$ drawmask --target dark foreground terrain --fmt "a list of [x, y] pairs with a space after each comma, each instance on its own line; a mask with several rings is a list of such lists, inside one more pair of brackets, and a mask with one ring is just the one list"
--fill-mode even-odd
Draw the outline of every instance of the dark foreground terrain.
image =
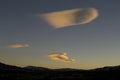
[[82, 70], [70, 69], [57, 69], [55, 70], [44, 68], [39, 67], [35, 68], [37, 67], [27, 68], [29, 67], [23, 68], [7, 65], [0, 63], [0, 80], [66, 80], [64, 79], [69, 80], [120, 80], [120, 66], [112, 67], [106, 67], [97, 69], [89, 70], [90, 71], [86, 70]]

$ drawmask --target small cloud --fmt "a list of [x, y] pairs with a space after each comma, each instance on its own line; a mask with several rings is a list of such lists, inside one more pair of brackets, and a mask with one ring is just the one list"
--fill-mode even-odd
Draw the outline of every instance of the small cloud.
[[61, 11], [52, 12], [38, 15], [41, 17], [45, 20], [47, 21], [45, 22], [48, 22], [51, 26], [52, 24], [53, 28], [62, 28], [74, 25], [85, 24], [86, 24], [94, 20], [98, 17], [98, 13], [97, 9], [93, 8], [78, 8], [76, 9], [67, 10]]
[[48, 55], [51, 60], [60, 61], [65, 62], [69, 62], [76, 61], [74, 59], [70, 59], [67, 55], [66, 53], [53, 53]]
[[29, 47], [29, 45], [27, 44], [13, 44], [8, 47], [13, 48], [18, 48]]

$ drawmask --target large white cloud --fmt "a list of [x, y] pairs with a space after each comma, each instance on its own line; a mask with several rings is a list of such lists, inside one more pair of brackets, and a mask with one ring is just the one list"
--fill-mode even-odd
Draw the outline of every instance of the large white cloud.
[[53, 53], [48, 55], [51, 60], [60, 61], [65, 62], [69, 62], [76, 61], [74, 59], [70, 59], [67, 55], [66, 53]]
[[70, 26], [75, 25], [84, 24], [88, 23], [92, 21], [98, 17], [98, 13], [97, 9], [93, 8], [76, 8], [78, 9], [74, 9], [61, 11], [52, 12], [48, 13], [40, 14], [41, 17], [51, 25], [54, 27], [52, 28], [61, 28]]
[[11, 48], [18, 48], [29, 47], [29, 45], [27, 44], [13, 44], [8, 46]]

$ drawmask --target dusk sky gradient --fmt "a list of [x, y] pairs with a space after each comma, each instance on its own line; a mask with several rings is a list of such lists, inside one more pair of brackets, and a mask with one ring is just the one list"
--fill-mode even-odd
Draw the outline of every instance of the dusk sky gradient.
[[[120, 0], [0, 0], [0, 62], [2, 62], [14, 65], [21, 66], [25, 66], [29, 65], [45, 67], [52, 68], [73, 68], [88, 69], [106, 66], [109, 66], [120, 65], [120, 8], [119, 10], [120, 4]], [[39, 16], [38, 15], [54, 12], [56, 12], [68, 10], [77, 9], [78, 8], [82, 9], [85, 8], [95, 8], [98, 12], [98, 16], [92, 21], [88, 23], [84, 24], [74, 25], [70, 25], [66, 27], [55, 29], [49, 23]], [[51, 60], [49, 57], [50, 54], [57, 54], [57, 57], [54, 57], [54, 60]], [[62, 59], [63, 59], [67, 61], [68, 59], [68, 62], [58, 61]], [[76, 61], [72, 61], [73, 58]]]

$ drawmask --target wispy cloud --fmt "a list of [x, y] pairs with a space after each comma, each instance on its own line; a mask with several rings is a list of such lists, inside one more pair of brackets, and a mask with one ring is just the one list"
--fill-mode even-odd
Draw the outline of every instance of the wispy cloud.
[[29, 45], [27, 44], [13, 44], [8, 46], [11, 48], [18, 48], [29, 47]]
[[60, 61], [65, 62], [69, 62], [76, 61], [74, 59], [70, 59], [67, 55], [67, 53], [53, 53], [48, 55], [51, 60]]
[[70, 26], [75, 25], [84, 24], [88, 23], [92, 21], [98, 17], [98, 10], [94, 8], [76, 8], [78, 9], [73, 9], [69, 10], [59, 11], [47, 13], [42, 14], [38, 15], [40, 16], [45, 20], [51, 25], [54, 27], [52, 28], [61, 28]]

